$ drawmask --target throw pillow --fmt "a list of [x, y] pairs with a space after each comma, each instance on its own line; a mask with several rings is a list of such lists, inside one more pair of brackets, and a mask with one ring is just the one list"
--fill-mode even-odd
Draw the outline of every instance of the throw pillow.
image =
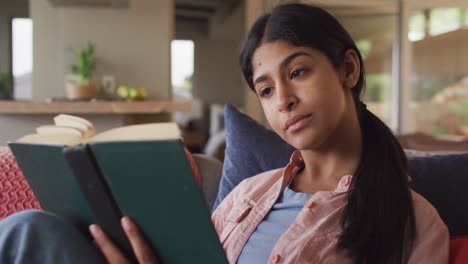
[[213, 210], [217, 207], [220, 202], [229, 194], [229, 192], [243, 180], [247, 178], [268, 170], [285, 166], [289, 161], [293, 149], [275, 133], [261, 125], [248, 116], [240, 112], [234, 107], [230, 105], [226, 105], [224, 110], [225, 114], [226, 145], [225, 156], [222, 175], [217, 198], [214, 205]]
[[450, 259], [449, 263], [454, 264], [464, 264], [468, 263], [468, 236], [463, 236], [465, 237], [452, 237], [450, 240]]

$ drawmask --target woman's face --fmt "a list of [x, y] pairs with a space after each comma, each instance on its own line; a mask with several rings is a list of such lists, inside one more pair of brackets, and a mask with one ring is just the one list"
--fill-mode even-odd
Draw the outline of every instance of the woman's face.
[[296, 47], [284, 41], [276, 41], [262, 44], [255, 52], [252, 58], [254, 87], [267, 119], [273, 130], [292, 146], [299, 150], [316, 149], [333, 139], [333, 135], [342, 133], [333, 133], [338, 129], [347, 129], [346, 120], [353, 116], [349, 113], [354, 110], [351, 92], [351, 88], [346, 88], [340, 74], [323, 52], [312, 48], [304, 47]]

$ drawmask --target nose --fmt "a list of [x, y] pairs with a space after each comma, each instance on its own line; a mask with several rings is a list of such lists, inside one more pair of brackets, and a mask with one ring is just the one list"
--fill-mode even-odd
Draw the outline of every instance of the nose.
[[278, 110], [281, 112], [289, 112], [293, 110], [299, 101], [298, 97], [297, 97], [292, 88], [286, 85], [280, 85], [282, 86], [277, 86], [277, 90]]

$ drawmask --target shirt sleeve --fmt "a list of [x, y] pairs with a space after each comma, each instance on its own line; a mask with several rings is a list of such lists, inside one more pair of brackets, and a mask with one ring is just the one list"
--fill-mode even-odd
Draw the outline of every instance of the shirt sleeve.
[[416, 196], [414, 204], [416, 223], [416, 237], [413, 249], [408, 262], [410, 264], [426, 263], [441, 264], [447, 264], [449, 261], [449, 233], [447, 227], [431, 204], [419, 195]]

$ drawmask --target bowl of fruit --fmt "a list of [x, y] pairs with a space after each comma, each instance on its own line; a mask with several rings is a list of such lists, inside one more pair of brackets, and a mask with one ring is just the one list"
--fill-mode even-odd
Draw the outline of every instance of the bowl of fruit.
[[117, 95], [121, 100], [130, 101], [134, 101], [145, 100], [147, 97], [147, 92], [145, 88], [143, 88], [129, 87], [125, 85], [122, 85], [118, 87], [117, 91]]

